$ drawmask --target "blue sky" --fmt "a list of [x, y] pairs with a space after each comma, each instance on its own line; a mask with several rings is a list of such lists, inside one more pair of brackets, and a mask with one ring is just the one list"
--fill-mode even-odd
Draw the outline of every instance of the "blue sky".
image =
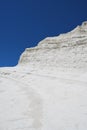
[[25, 49], [26, 48], [35, 46], [38, 42], [46, 37], [51, 36], [55, 36], [61, 34], [59, 33], [64, 33], [69, 31], [71, 30], [79, 24], [83, 23], [82, 22], [87, 20], [87, 0], [41, 0], [0, 0], [0, 66], [12, 66], [16, 65], [20, 56], [20, 55]]

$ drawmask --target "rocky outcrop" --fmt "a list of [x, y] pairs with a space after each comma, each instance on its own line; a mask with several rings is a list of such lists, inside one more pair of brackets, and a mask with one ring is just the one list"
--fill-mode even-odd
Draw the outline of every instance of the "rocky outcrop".
[[39, 43], [36, 47], [32, 48], [27, 48], [23, 53], [20, 58], [19, 63], [18, 65], [25, 66], [23, 65], [28, 65], [28, 66], [33, 68], [34, 69], [39, 68], [43, 69], [47, 67], [48, 68], [49, 66], [49, 70], [51, 68], [61, 69], [59, 68], [67, 69], [71, 69], [73, 68], [84, 69], [82, 68], [86, 69], [87, 67], [87, 22], [83, 22], [82, 25], [78, 26], [73, 30], [70, 32], [63, 34], [60, 35], [55, 37], [49, 37], [45, 39], [40, 42]]

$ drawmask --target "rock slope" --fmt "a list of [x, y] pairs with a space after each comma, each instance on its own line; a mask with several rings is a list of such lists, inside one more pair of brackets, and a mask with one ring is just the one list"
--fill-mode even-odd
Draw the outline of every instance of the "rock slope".
[[74, 30], [68, 33], [60, 35], [55, 37], [47, 38], [40, 42], [37, 47], [31, 48], [27, 48], [23, 53], [20, 58], [18, 65], [14, 67], [0, 68], [0, 130], [87, 130], [87, 22], [83, 22], [81, 26], [77, 26]]

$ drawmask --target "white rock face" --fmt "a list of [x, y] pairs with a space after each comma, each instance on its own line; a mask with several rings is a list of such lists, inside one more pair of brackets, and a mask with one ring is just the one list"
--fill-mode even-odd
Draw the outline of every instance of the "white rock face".
[[60, 35], [55, 37], [47, 38], [40, 42], [37, 47], [31, 48], [27, 48], [20, 58], [19, 63], [16, 67], [0, 68], [0, 130], [87, 130], [87, 22], [83, 22], [81, 26], [77, 26], [74, 30], [68, 33]]
[[75, 29], [68, 33], [64, 34], [54, 37], [49, 37], [41, 41], [36, 47], [32, 48], [27, 48], [23, 54], [21, 56], [19, 61], [19, 65], [28, 65], [29, 67], [33, 67], [33, 69], [37, 68], [42, 69], [49, 67], [50, 70], [50, 68], [59, 69], [68, 69], [66, 68], [71, 69], [73, 68], [84, 69], [82, 68], [86, 69], [87, 67], [87, 22], [83, 22], [81, 26], [77, 26]]

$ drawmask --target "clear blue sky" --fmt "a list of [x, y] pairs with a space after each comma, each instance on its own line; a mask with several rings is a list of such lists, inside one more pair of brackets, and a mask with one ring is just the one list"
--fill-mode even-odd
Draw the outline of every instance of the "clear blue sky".
[[25, 48], [35, 46], [38, 42], [46, 37], [51, 36], [60, 35], [58, 34], [63, 33], [71, 30], [79, 24], [83, 23], [82, 22], [87, 20], [87, 0], [0, 0], [0, 66], [13, 66], [17, 64], [20, 55], [24, 50]]

